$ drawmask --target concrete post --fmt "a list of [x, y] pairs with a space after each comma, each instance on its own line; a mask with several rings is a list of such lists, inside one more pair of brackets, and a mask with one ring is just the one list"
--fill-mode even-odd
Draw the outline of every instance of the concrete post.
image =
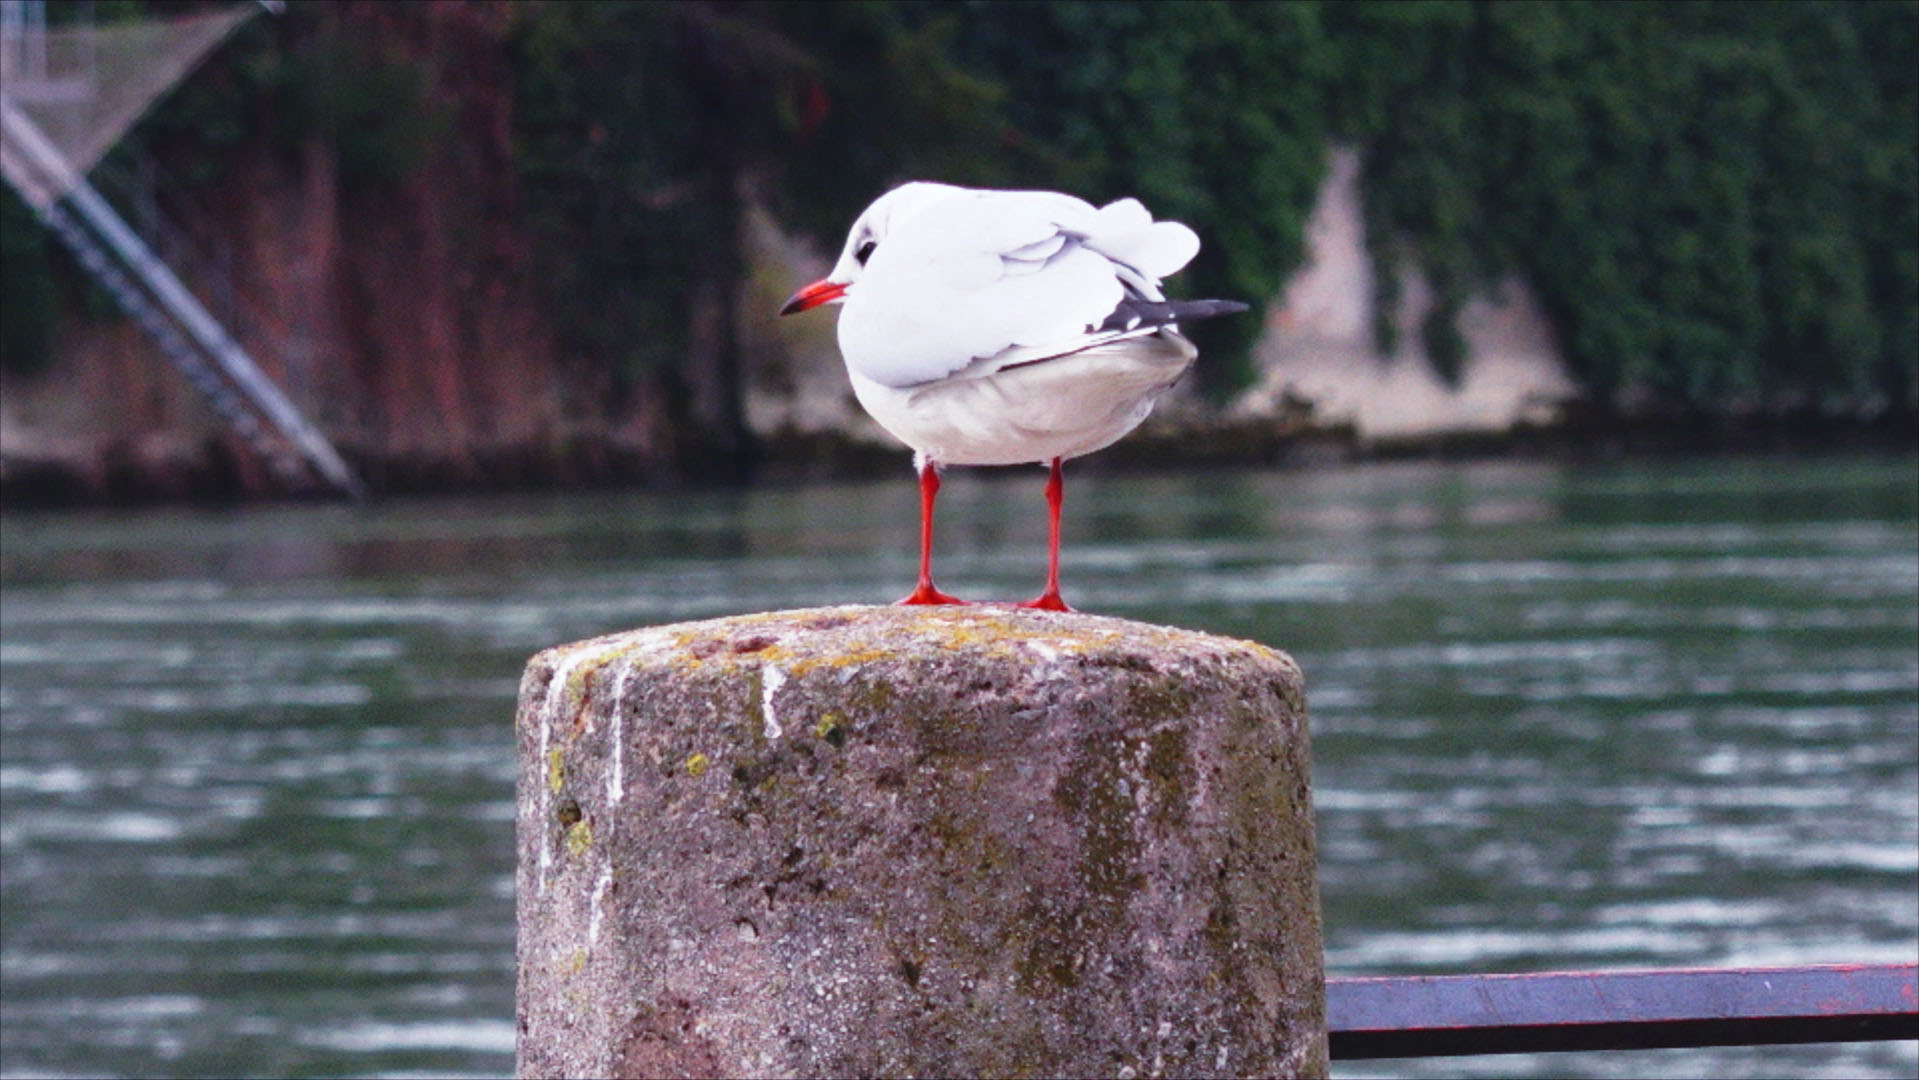
[[1324, 1076], [1327, 1068], [1320, 931], [1302, 678], [1290, 658], [1254, 643], [1108, 618], [996, 608], [847, 607], [770, 613], [639, 630], [546, 650], [528, 663], [518, 707], [518, 1067], [520, 1076]]

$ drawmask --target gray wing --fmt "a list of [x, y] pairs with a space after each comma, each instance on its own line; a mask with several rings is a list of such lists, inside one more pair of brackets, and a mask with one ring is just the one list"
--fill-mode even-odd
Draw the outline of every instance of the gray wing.
[[838, 327], [842, 350], [851, 369], [881, 384], [899, 389], [947, 377], [980, 361], [1004, 356], [1010, 363], [1071, 352], [1138, 331], [1159, 316], [1151, 308], [1134, 309], [1142, 321], [1129, 329], [1105, 327], [1129, 303], [1162, 303], [1158, 279], [1183, 267], [1198, 250], [1198, 237], [1178, 222], [1155, 222], [1136, 200], [1127, 199], [1099, 208], [1058, 193], [959, 191], [900, 226], [879, 246], [846, 304]]

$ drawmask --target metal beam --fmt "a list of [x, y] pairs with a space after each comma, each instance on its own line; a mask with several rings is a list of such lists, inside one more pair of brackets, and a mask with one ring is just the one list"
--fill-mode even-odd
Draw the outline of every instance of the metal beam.
[[[158, 259], [84, 178], [78, 175], [31, 121], [10, 102], [0, 96], [0, 130], [33, 167], [55, 192], [65, 192], [64, 202], [77, 211], [217, 366], [326, 480], [356, 500], [364, 499], [367, 491], [322, 433], [312, 426], [162, 261]], [[22, 163], [9, 152], [6, 156], [9, 180]], [[17, 183], [24, 197], [35, 200], [35, 183]], [[46, 214], [55, 204], [35, 207]]]
[[1331, 1057], [1344, 1060], [1555, 1051], [1919, 1039], [1919, 963], [1772, 968], [1570, 972], [1529, 974], [1337, 978], [1327, 980], [1327, 1010]]
[[209, 403], [252, 448], [285, 485], [295, 489], [308, 480], [309, 474], [291, 448], [260, 424], [258, 418], [154, 306], [113, 263], [58, 202], [40, 212], [43, 223], [148, 334]]

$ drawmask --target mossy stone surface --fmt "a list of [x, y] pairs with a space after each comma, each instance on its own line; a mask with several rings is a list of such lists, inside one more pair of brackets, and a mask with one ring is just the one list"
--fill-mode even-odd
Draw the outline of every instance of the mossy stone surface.
[[521, 1076], [1323, 1076], [1326, 1072], [1321, 945], [1302, 677], [1289, 657], [1255, 643], [1103, 617], [997, 608], [846, 607], [769, 613], [638, 630], [546, 650], [529, 661], [518, 707], [519, 1072]]

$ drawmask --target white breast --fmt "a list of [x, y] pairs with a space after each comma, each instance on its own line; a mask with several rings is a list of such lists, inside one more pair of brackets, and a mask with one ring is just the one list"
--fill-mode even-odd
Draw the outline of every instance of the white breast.
[[979, 362], [944, 379], [901, 388], [889, 387], [850, 368], [851, 381], [860, 404], [889, 432], [912, 448], [940, 463], [958, 465], [1012, 465], [1080, 456], [1108, 446], [1138, 426], [1150, 412], [1155, 400], [1178, 381], [1197, 356], [1192, 343], [1172, 329], [1164, 328], [1137, 336], [1110, 341], [1067, 355], [1003, 368]]

